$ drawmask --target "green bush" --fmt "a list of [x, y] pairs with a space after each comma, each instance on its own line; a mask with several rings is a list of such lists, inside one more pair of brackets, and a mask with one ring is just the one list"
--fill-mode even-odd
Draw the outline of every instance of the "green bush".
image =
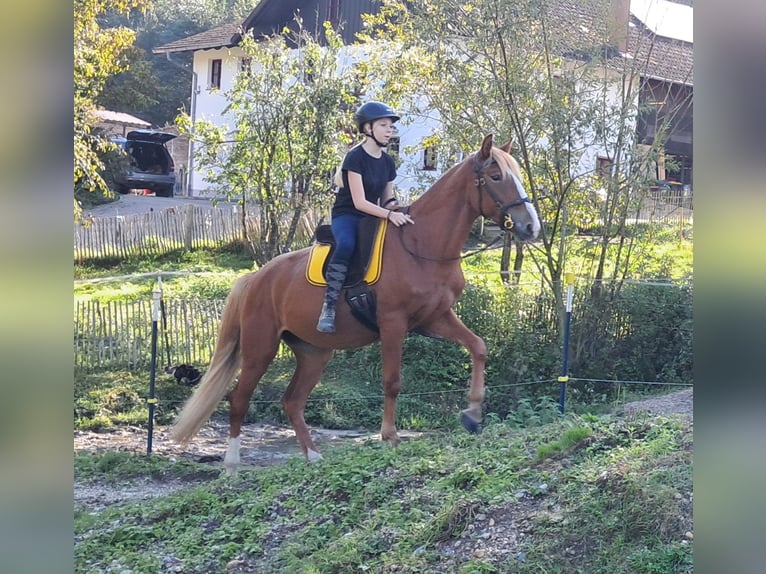
[[[596, 412], [598, 405], [607, 405], [625, 390], [608, 381], [692, 382], [692, 284], [661, 285], [625, 284], [614, 298], [592, 296], [588, 289], [576, 289], [571, 328], [567, 409]], [[557, 307], [550, 293], [526, 293], [523, 288], [500, 285], [495, 274], [473, 273], [455, 308], [464, 324], [484, 339], [487, 346], [485, 410], [495, 420], [508, 420], [520, 426], [548, 420], [559, 393], [557, 379], [562, 367], [562, 338]], [[150, 294], [156, 279], [137, 278], [133, 281], [77, 285], [77, 299], [101, 303], [91, 316], [77, 310], [75, 317], [76, 365], [95, 371], [79, 375], [75, 398], [75, 418], [82, 429], [144, 421], [150, 351]], [[235, 277], [253, 268], [240, 249], [229, 247], [212, 250], [182, 251], [110, 265], [77, 266], [77, 277], [94, 277], [183, 268], [201, 275], [164, 279], [171, 347], [167, 358], [166, 337], [160, 332], [160, 363], [191, 363], [204, 371], [212, 351], [221, 303]], [[466, 406], [471, 370], [469, 353], [456, 343], [411, 334], [403, 342], [402, 389], [397, 408], [397, 424], [404, 429], [454, 428], [458, 412]], [[337, 351], [311, 397], [305, 416], [309, 424], [337, 428], [378, 428], [383, 401], [380, 345], [374, 344], [360, 349]], [[255, 391], [247, 420], [287, 423], [279, 401], [292, 375], [294, 360], [285, 346]], [[161, 420], [169, 422], [190, 391], [163, 374], [158, 377], [161, 401], [157, 411]], [[134, 313], [122, 313], [127, 299], [144, 305]], [[482, 254], [477, 263], [481, 270], [492, 268], [488, 254]], [[630, 385], [643, 393], [656, 387]], [[227, 404], [221, 403], [220, 414], [227, 412]]]

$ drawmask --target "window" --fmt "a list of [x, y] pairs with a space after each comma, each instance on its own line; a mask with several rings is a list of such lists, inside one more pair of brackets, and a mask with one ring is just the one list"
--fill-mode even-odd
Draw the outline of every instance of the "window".
[[436, 170], [437, 158], [437, 153], [435, 147], [428, 147], [424, 149], [423, 156], [423, 170], [431, 171]]
[[387, 147], [387, 152], [394, 160], [397, 167], [401, 164], [400, 151], [400, 137], [398, 133], [398, 129], [394, 125], [394, 132], [392, 136], [389, 140]]
[[596, 160], [596, 174], [599, 178], [606, 179], [610, 178], [612, 174], [612, 167], [613, 163], [611, 159], [607, 157], [599, 156]]
[[220, 89], [221, 84], [222, 59], [213, 59], [210, 63], [210, 69], [209, 88], [214, 89]]
[[246, 76], [252, 76], [252, 57], [244, 57], [240, 59], [239, 70], [240, 73]]
[[327, 0], [327, 13], [326, 20], [330, 22], [334, 28], [339, 24], [340, 15], [340, 0]]

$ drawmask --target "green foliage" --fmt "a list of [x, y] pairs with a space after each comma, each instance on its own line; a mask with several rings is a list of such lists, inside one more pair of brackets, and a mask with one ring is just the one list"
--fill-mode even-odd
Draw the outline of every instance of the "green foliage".
[[[148, 423], [148, 405], [145, 400], [149, 397], [149, 372], [106, 371], [88, 374], [76, 372], [74, 382], [74, 427], [86, 430], [105, 430], [121, 425], [144, 426]], [[155, 421], [160, 424], [169, 424], [174, 419], [181, 404], [188, 396], [188, 389], [178, 384], [172, 376], [158, 371], [156, 378], [155, 396], [160, 399], [155, 409]]]
[[96, 454], [84, 452], [76, 452], [74, 458], [74, 470], [79, 480], [85, 481], [97, 479], [107, 481], [111, 483], [118, 484], [128, 480], [140, 478], [150, 478], [154, 480], [164, 480], [170, 478], [188, 479], [193, 478], [205, 478], [210, 479], [218, 476], [219, 472], [205, 465], [182, 460], [176, 461], [170, 461], [162, 457], [141, 455], [126, 452], [114, 451], [108, 451], [101, 454]]
[[546, 443], [538, 447], [537, 454], [537, 459], [544, 459], [556, 455], [562, 454], [576, 446], [591, 435], [591, 430], [587, 427], [574, 427], [565, 430], [563, 435], [555, 441]]
[[[143, 256], [111, 261], [97, 261], [79, 264], [75, 265], [74, 274], [75, 279], [96, 279], [106, 277], [167, 271], [172, 272], [181, 270], [186, 272], [217, 273], [224, 275], [233, 273], [238, 274], [253, 269], [253, 262], [241, 245], [233, 244], [215, 247], [188, 251], [182, 250], [149, 256]], [[168, 276], [162, 279], [171, 283], [174, 277]]]
[[536, 403], [533, 403], [532, 398], [526, 397], [519, 399], [513, 408], [511, 412], [507, 414], [506, 421], [510, 424], [522, 428], [547, 424], [555, 420], [559, 417], [559, 408], [558, 403], [548, 396], [543, 395], [538, 398]]
[[[523, 432], [498, 422], [477, 436], [455, 433], [410, 439], [394, 449], [378, 442], [341, 446], [324, 451], [325, 460], [309, 465], [298, 457], [271, 468], [243, 469], [237, 479], [211, 479], [197, 486], [206, 465], [174, 462], [161, 456], [146, 457], [116, 452], [75, 457], [75, 480], [103, 477], [112, 484], [148, 478], [188, 480], [191, 487], [151, 501], [123, 504], [96, 512], [75, 511], [75, 570], [79, 572], [109, 572], [114, 563], [138, 573], [157, 572], [169, 556], [188, 574], [223, 572], [228, 560], [242, 560], [264, 572], [388, 572], [395, 564], [398, 572], [549, 572], [640, 573], [690, 572], [693, 544], [680, 542], [691, 528], [691, 432], [687, 426], [661, 419], [633, 425], [611, 417], [569, 418]], [[482, 559], [467, 554], [452, 554], [457, 541], [480, 548], [490, 516], [498, 527], [525, 533]], [[535, 461], [528, 445], [546, 443], [550, 436], [567, 436], [582, 443], [588, 429], [587, 445], [560, 453], [556, 460]], [[513, 558], [519, 552], [526, 554], [524, 562]]]
[[[619, 295], [609, 302], [599, 298], [591, 298], [583, 300], [572, 326], [571, 368], [579, 377], [636, 381], [656, 381], [679, 382], [692, 380], [691, 338], [693, 321], [692, 312], [692, 285], [669, 286], [632, 284], [624, 287]], [[596, 392], [596, 387], [583, 387], [583, 393]]]
[[[109, 194], [108, 187], [101, 174], [104, 165], [98, 153], [105, 153], [111, 145], [92, 130], [95, 120], [91, 114], [95, 107], [95, 102], [108, 78], [126, 67], [124, 55], [135, 38], [134, 32], [125, 27], [102, 27], [100, 20], [110, 12], [125, 14], [134, 9], [143, 9], [146, 0], [74, 0], [74, 163], [73, 174], [74, 190], [80, 193], [98, 191], [103, 194]], [[75, 213], [79, 206], [75, 200]]]
[[655, 543], [648, 547], [640, 548], [628, 556], [627, 562], [638, 574], [666, 574], [672, 572], [692, 571], [693, 563], [692, 546], [678, 543], [665, 544]]

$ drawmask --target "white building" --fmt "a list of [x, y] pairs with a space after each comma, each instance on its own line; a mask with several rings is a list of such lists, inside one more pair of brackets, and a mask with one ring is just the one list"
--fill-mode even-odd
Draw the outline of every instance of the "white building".
[[[662, 116], [662, 103], [683, 100], [689, 103], [677, 128], [665, 144], [666, 154], [674, 158], [678, 168], [676, 174], [665, 173], [664, 166], [658, 166], [658, 179], [674, 178], [691, 188], [692, 147], [691, 94], [693, 87], [693, 48], [691, 0], [610, 0], [612, 23], [616, 32], [612, 48], [617, 57], [646, 59], [647, 66], [641, 80], [640, 100], [661, 103], [650, 116], [635, 119], [639, 142], [652, 143], [657, 118]], [[269, 34], [294, 26], [293, 15], [300, 8], [306, 29], [315, 29], [318, 22], [344, 23], [342, 35], [346, 44], [352, 44], [354, 36], [361, 28], [361, 13], [376, 13], [380, 5], [373, 0], [262, 0], [245, 19], [157, 47], [153, 51], [172, 59], [174, 53], [193, 52], [190, 115], [193, 121], [204, 119], [218, 125], [232, 125], [222, 112], [226, 104], [224, 93], [232, 88], [243, 61], [243, 51], [238, 45], [241, 40], [240, 30], [253, 30], [255, 35]], [[433, 133], [437, 119], [431, 118], [399, 123], [399, 144], [401, 164], [396, 185], [398, 193], [406, 198], [409, 190], [436, 179], [440, 173], [433, 151], [423, 147], [422, 142]], [[552, 9], [578, 33], [587, 34], [587, 25], [578, 22], [593, 18], [592, 2], [585, 0], [551, 1]], [[203, 174], [193, 165], [194, 142], [190, 145], [187, 188], [189, 196], [209, 196], [211, 192]], [[605, 151], [594, 147], [584, 154], [579, 169], [590, 172], [609, 160]], [[405, 154], [404, 149], [415, 149], [415, 153]]]

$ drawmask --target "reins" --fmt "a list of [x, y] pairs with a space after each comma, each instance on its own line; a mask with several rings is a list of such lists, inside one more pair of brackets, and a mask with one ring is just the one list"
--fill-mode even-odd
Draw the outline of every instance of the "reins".
[[[445, 258], [433, 258], [415, 253], [404, 243], [404, 237], [401, 227], [399, 235], [400, 242], [404, 250], [413, 257], [424, 260], [438, 262], [442, 262], [459, 260], [479, 254], [492, 248], [503, 238], [507, 231], [512, 228], [513, 223], [507, 211], [511, 208], [526, 203], [531, 203], [530, 197], [522, 197], [507, 204], [503, 204], [486, 184], [484, 177], [480, 173], [489, 163], [480, 163], [474, 154], [473, 159], [473, 168], [475, 175], [474, 182], [477, 190], [479, 203], [479, 212], [483, 217], [482, 203], [483, 191], [492, 199], [494, 203], [499, 209], [504, 218], [503, 225], [499, 235], [490, 243], [483, 248], [477, 249], [455, 257]], [[410, 210], [408, 205], [403, 212], [407, 213]], [[489, 159], [490, 163], [495, 160]]]
[[443, 262], [459, 260], [476, 255], [492, 248], [503, 238], [507, 231], [506, 229], [502, 229], [497, 237], [489, 244], [482, 248], [467, 252], [459, 256], [447, 258], [434, 258], [418, 254], [412, 251], [404, 242], [402, 229], [400, 228], [397, 230], [400, 231], [399, 236], [400, 242], [404, 250], [413, 257], [424, 260], [436, 262]]

